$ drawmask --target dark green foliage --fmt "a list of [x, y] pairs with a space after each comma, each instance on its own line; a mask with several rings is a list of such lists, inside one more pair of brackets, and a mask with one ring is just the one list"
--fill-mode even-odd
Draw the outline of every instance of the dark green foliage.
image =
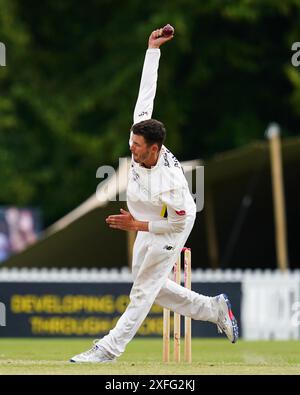
[[167, 144], [181, 159], [206, 158], [217, 152], [243, 145], [254, 139], [262, 139], [264, 130], [270, 121], [276, 121], [282, 125], [285, 136], [298, 133], [300, 110], [300, 70], [291, 66], [291, 46], [294, 41], [300, 41], [300, 0], [223, 1], [174, 0], [170, 2], [142, 2], [138, 0], [88, 0], [83, 3], [71, 1], [0, 0], [0, 39], [7, 47], [7, 66], [0, 69], [0, 204], [37, 205], [43, 208], [45, 220], [49, 224], [76, 206], [95, 191], [99, 181], [95, 177], [97, 167], [104, 164], [117, 165], [119, 157], [128, 155], [128, 133], [131, 123], [148, 36], [152, 30], [167, 23], [175, 26], [176, 36], [172, 42], [163, 47], [157, 96], [153, 117], [164, 122], [168, 130]]

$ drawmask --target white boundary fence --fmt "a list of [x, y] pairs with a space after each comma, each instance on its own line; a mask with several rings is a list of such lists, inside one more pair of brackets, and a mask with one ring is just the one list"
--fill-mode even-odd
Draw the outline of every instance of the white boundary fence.
[[[192, 271], [192, 283], [237, 282], [241, 283], [242, 294], [241, 309], [241, 319], [243, 338], [247, 340], [274, 339], [300, 339], [300, 270], [288, 271], [283, 273], [278, 271], [264, 270], [223, 270], [198, 270]], [[116, 269], [13, 269], [1, 268], [0, 273], [0, 299], [1, 297], [1, 282], [52, 282], [83, 283], [107, 283], [112, 282], [127, 283], [132, 281], [132, 277], [128, 268]]]

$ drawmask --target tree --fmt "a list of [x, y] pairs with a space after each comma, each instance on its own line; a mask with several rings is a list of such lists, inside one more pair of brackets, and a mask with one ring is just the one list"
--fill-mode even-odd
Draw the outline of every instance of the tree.
[[83, 5], [70, 0], [36, 2], [32, 0], [0, 0], [0, 36], [7, 48], [7, 67], [0, 68], [0, 183], [0, 204], [37, 205], [43, 209], [46, 226], [76, 206], [97, 189], [96, 169], [103, 164], [118, 164], [118, 157], [128, 155], [128, 138], [147, 39], [152, 29], [170, 23], [176, 27], [176, 38], [162, 52], [158, 90], [153, 116], [166, 124], [168, 132], [167, 144], [181, 159], [208, 158], [216, 152], [246, 144], [253, 139], [262, 138], [266, 125], [273, 120], [281, 124], [286, 135], [296, 134], [299, 120], [299, 71], [290, 65], [291, 43], [299, 38], [299, 0], [280, 2], [273, 0], [227, 2], [211, 0], [204, 3], [193, 0], [141, 4], [138, 0], [123, 1], [89, 0]]

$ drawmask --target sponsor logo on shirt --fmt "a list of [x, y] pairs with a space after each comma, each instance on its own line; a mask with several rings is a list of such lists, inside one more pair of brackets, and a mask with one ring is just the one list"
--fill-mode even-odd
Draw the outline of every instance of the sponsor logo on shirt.
[[170, 164], [168, 160], [168, 156], [167, 153], [165, 153], [163, 154], [164, 162], [164, 166], [170, 167]]
[[133, 169], [132, 170], [133, 180], [136, 181], [140, 178], [139, 174]]
[[172, 163], [174, 167], [181, 168], [181, 167], [178, 160], [177, 159], [168, 149], [165, 149], [165, 153], [163, 155], [164, 161], [164, 165], [168, 167], [172, 167], [170, 166], [170, 162]]
[[182, 216], [186, 214], [186, 211], [184, 210], [177, 210], [179, 211], [175, 210], [176, 214], [180, 216]]
[[148, 112], [142, 111], [144, 112], [142, 112], [137, 116], [140, 117], [141, 117], [145, 115], [148, 116]]

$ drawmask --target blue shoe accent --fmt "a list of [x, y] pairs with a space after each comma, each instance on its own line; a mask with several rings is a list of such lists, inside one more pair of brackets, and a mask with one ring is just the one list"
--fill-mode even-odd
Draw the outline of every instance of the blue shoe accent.
[[[231, 309], [231, 304], [229, 299], [227, 295], [223, 293], [217, 296], [217, 298], [218, 302], [221, 297], [222, 297], [226, 303], [227, 307], [227, 313], [229, 320], [227, 319], [228, 320], [219, 321], [219, 323], [217, 323], [219, 333], [220, 333], [224, 332], [232, 343], [236, 343], [238, 339], [239, 335], [239, 331], [237, 322], [235, 318]], [[229, 321], [231, 323], [232, 335], [231, 333]]]

